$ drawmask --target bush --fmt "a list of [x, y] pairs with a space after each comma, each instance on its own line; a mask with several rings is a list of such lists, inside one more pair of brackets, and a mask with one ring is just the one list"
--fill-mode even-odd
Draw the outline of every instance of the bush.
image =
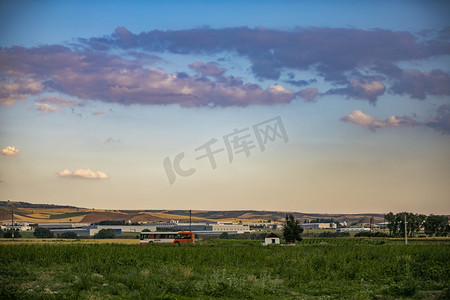
[[46, 228], [45, 228], [40, 227], [36, 228], [33, 235], [37, 238], [53, 238], [53, 234], [50, 230]]
[[115, 238], [116, 235], [113, 229], [101, 229], [99, 232], [94, 235], [94, 239], [111, 239]]
[[363, 231], [355, 234], [355, 237], [389, 237], [389, 235], [385, 233], [381, 232], [373, 232], [367, 231]]
[[64, 232], [60, 234], [58, 234], [58, 237], [68, 239], [78, 239], [78, 235], [74, 232], [73, 232], [67, 231], [69, 232]]
[[349, 237], [350, 235], [350, 233], [348, 232], [334, 232], [326, 231], [319, 234], [319, 237], [324, 238], [328, 238], [345, 237]]

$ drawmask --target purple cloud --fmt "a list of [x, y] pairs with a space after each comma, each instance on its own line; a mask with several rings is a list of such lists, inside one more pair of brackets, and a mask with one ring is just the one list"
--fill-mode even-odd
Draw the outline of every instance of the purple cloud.
[[394, 79], [394, 82], [390, 90], [395, 94], [407, 94], [416, 99], [425, 99], [427, 94], [432, 95], [450, 95], [450, 75], [440, 70], [433, 70], [430, 72], [421, 72], [418, 70], [404, 69], [400, 75]]
[[[284, 70], [314, 72], [336, 86], [325, 94], [338, 94], [357, 99], [364, 99], [374, 104], [387, 90], [394, 94], [407, 94], [414, 98], [424, 99], [428, 95], [450, 95], [449, 75], [441, 70], [422, 72], [415, 70], [402, 70], [396, 64], [400, 62], [421, 59], [450, 54], [447, 29], [438, 34], [428, 34], [419, 38], [411, 33], [385, 30], [370, 30], [333, 28], [303, 28], [292, 31], [274, 30], [262, 28], [235, 28], [215, 29], [205, 28], [171, 31], [161, 31], [157, 30], [135, 34], [120, 26], [112, 35], [99, 38], [81, 39], [70, 48], [62, 45], [52, 45], [29, 48], [18, 47], [0, 48], [0, 105], [13, 105], [15, 101], [46, 92], [57, 92], [81, 99], [89, 99], [126, 104], [136, 103], [145, 104], [178, 104], [183, 106], [228, 105], [245, 106], [254, 104], [267, 105], [290, 102], [298, 96], [310, 101], [315, 97], [311, 90], [305, 89], [296, 93], [277, 84], [265, 89], [261, 85], [243, 82], [240, 78], [224, 75], [226, 70], [215, 63], [195, 62], [188, 66], [199, 74], [193, 76], [183, 73], [170, 74], [160, 69], [149, 67], [159, 58], [152, 54], [168, 52], [179, 54], [212, 54], [226, 52], [233, 52], [250, 60], [252, 73], [260, 79], [279, 79]], [[298, 87], [313, 83], [313, 81], [294, 80], [292, 75], [287, 82]]]
[[345, 95], [350, 98], [361, 99], [366, 99], [373, 104], [374, 104], [379, 96], [384, 94], [386, 89], [384, 84], [382, 82], [375, 80], [369, 80], [351, 79], [346, 88], [331, 89], [325, 94], [338, 94]]
[[425, 125], [445, 134], [450, 134], [450, 105], [442, 105], [437, 109], [437, 113], [435, 117], [429, 120], [425, 124]]
[[206, 63], [199, 61], [197, 61], [189, 65], [189, 67], [197, 72], [207, 76], [220, 77], [223, 75], [226, 70], [218, 65], [218, 64], [212, 62], [208, 63]]
[[[293, 31], [272, 30], [263, 28], [250, 29], [245, 27], [239, 28], [214, 29], [206, 28], [172, 31], [162, 31], [156, 30], [134, 34], [121, 26], [110, 37], [96, 38], [81, 41], [86, 45], [106, 49], [118, 48], [125, 49], [141, 49], [157, 52], [167, 51], [180, 54], [217, 53], [225, 51], [232, 51], [248, 58], [252, 64], [251, 69], [258, 78], [279, 79], [282, 69], [315, 70], [326, 80], [334, 83], [347, 85], [347, 87], [334, 89], [330, 92], [343, 94], [353, 98], [366, 99], [373, 103], [386, 90], [378, 83], [374, 90], [369, 91], [367, 85], [376, 82], [352, 84], [347, 72], [366, 69], [388, 76], [388, 79], [394, 79], [399, 76], [404, 78], [394, 83], [391, 92], [409, 94], [413, 97], [423, 97], [425, 93], [438, 94], [447, 93], [442, 87], [426, 88], [414, 87], [420, 83], [414, 80], [414, 75], [407, 70], [403, 71], [394, 64], [401, 61], [424, 59], [435, 56], [450, 54], [447, 31], [443, 30], [439, 38], [419, 38], [411, 33], [385, 30], [370, 30], [335, 28], [303, 28]], [[296, 81], [291, 78], [289, 83], [299, 86], [304, 85], [306, 81]]]
[[[178, 104], [182, 106], [198, 106], [213, 105], [224, 106], [271, 105], [281, 103], [288, 103], [297, 97], [294, 91], [286, 89], [279, 85], [273, 85], [266, 89], [257, 84], [245, 83], [239, 78], [229, 77], [222, 77], [212, 80], [202, 76], [190, 76], [186, 74], [170, 74], [160, 69], [148, 67], [136, 60], [131, 60], [115, 55], [90, 51], [78, 52], [59, 46], [46, 46], [28, 49], [17, 47], [2, 49], [0, 60], [0, 71], [9, 77], [8, 81], [2, 83], [5, 99], [9, 99], [18, 91], [29, 94], [41, 92], [57, 92], [81, 99], [88, 99], [125, 104]], [[198, 63], [193, 63], [192, 67], [204, 73], [218, 75], [223, 73], [224, 69], [212, 64]], [[63, 103], [55, 99], [44, 99], [48, 101]], [[32, 81], [24, 81], [26, 77], [33, 77]], [[27, 88], [20, 88], [23, 82]]]

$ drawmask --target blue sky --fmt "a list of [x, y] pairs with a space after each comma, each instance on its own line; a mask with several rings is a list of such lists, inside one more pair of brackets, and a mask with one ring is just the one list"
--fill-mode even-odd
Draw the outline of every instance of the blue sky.
[[[0, 5], [0, 148], [0, 199], [115, 209], [246, 209], [315, 212], [366, 212], [411, 211], [427, 213], [449, 213], [450, 145], [450, 60], [449, 25], [450, 5], [443, 1], [276, 1], [40, 1], [3, 1]], [[286, 129], [287, 142], [278, 135], [268, 140], [264, 152], [258, 146], [253, 125], [279, 117], [280, 123], [273, 123], [264, 131]], [[212, 150], [224, 149], [214, 155], [216, 169], [205, 159], [197, 159], [205, 150], [197, 149], [213, 139]], [[225, 137], [237, 131], [232, 150], [226, 148]], [[183, 160], [174, 162], [179, 153], [184, 153]], [[170, 161], [171, 171], [162, 163]], [[189, 169], [196, 170], [191, 174], [182, 176]]]

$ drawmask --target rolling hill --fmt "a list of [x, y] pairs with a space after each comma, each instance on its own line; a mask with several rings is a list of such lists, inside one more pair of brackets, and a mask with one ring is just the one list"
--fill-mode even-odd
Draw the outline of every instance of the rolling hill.
[[[0, 222], [11, 222], [11, 210], [14, 210], [14, 220], [17, 222], [40, 223], [55, 223], [62, 222], [85, 223], [93, 223], [108, 220], [138, 222], [165, 222], [173, 220], [185, 221], [189, 221], [189, 211], [185, 210], [108, 210], [81, 208], [72, 206], [65, 206], [49, 204], [34, 204], [26, 202], [8, 201], [0, 201]], [[232, 222], [264, 222], [270, 220], [276, 222], [280, 222], [284, 220], [286, 212], [274, 211], [240, 210], [220, 211], [192, 210], [192, 222], [211, 222], [215, 221]], [[289, 212], [302, 221], [306, 220], [323, 219], [332, 219], [336, 221], [351, 223], [355, 222], [360, 223], [369, 223], [372, 217], [375, 223], [383, 222], [384, 218], [382, 214], [317, 214], [311, 213]]]

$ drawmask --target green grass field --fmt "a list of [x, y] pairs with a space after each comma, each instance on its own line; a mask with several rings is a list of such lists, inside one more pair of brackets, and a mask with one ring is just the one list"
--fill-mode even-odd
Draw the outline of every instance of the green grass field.
[[263, 247], [254, 241], [209, 240], [190, 246], [139, 245], [135, 244], [87, 244], [82, 241], [64, 242], [53, 241], [46, 243], [0, 242], [0, 299], [60, 298], [77, 299], [95, 299], [108, 297], [119, 299], [160, 298], [179, 299], [194, 298], [273, 299], [278, 298], [323, 299], [327, 298], [350, 299], [450, 299], [450, 244], [448, 240], [412, 241], [409, 246], [402, 245], [400, 240], [378, 239], [308, 239], [296, 246], [277, 246]]

